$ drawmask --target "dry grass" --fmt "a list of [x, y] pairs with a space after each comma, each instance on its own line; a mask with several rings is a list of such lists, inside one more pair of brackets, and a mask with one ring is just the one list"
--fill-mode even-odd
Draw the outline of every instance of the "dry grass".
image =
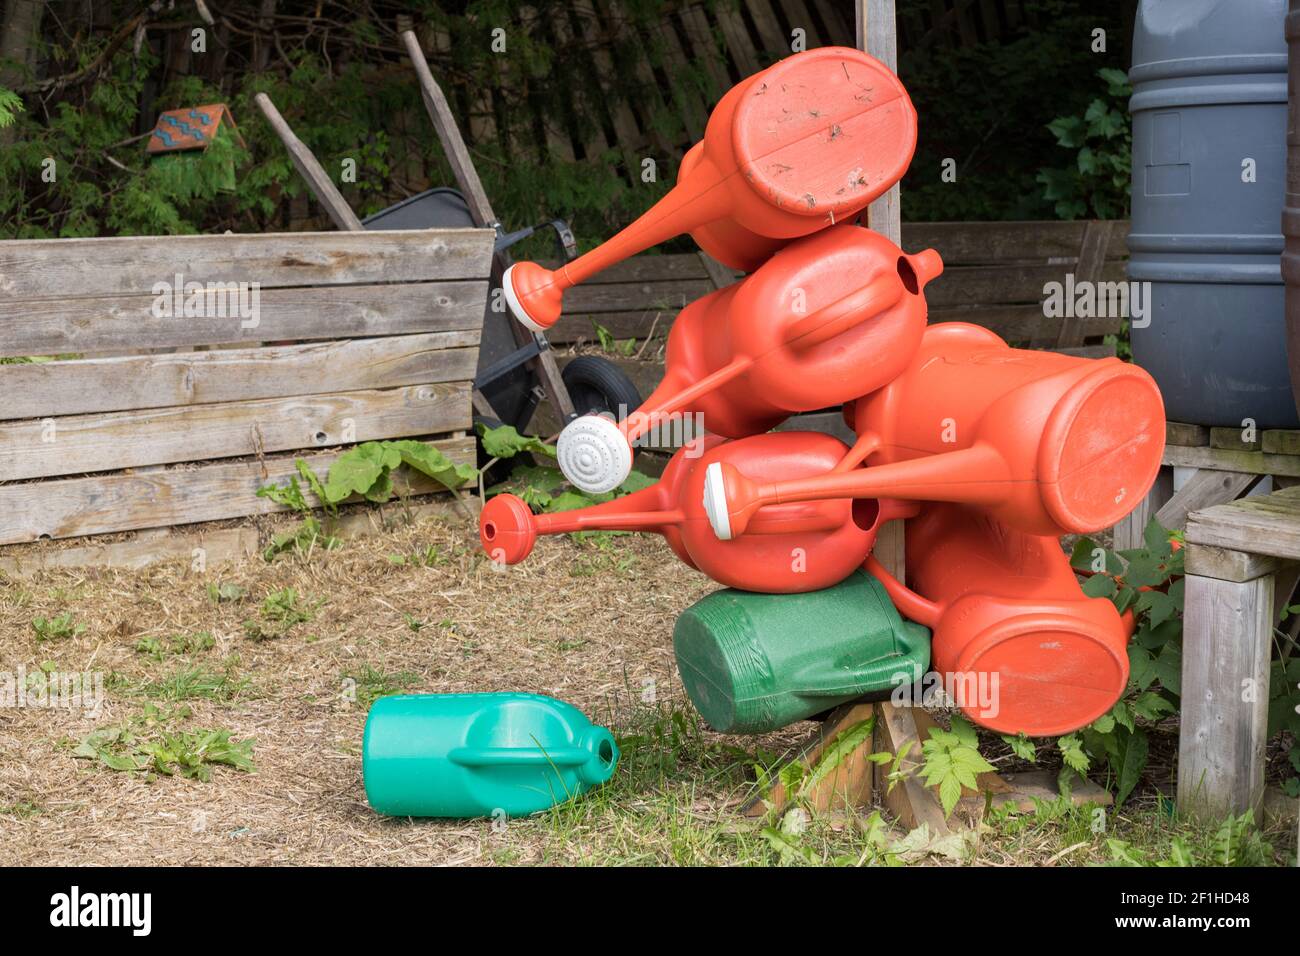
[[[475, 536], [461, 518], [435, 519], [349, 542], [339, 551], [195, 571], [178, 562], [135, 571], [50, 571], [0, 584], [0, 670], [36, 669], [46, 661], [62, 672], [103, 672], [109, 691], [102, 711], [0, 708], [0, 864], [187, 864], [749, 863], [793, 859], [735, 810], [752, 789], [745, 770], [756, 759], [766, 764], [789, 752], [807, 725], [758, 739], [722, 738], [701, 729], [682, 697], [671, 650], [672, 621], [683, 608], [713, 588], [711, 582], [672, 559], [659, 539], [625, 536], [543, 540], [528, 563], [499, 572], [480, 555]], [[400, 821], [380, 818], [367, 807], [361, 780], [360, 744], [368, 696], [405, 689], [431, 692], [525, 690], [561, 697], [617, 729], [627, 743], [616, 782], [567, 807], [495, 831], [490, 821]], [[139, 719], [150, 704], [167, 710], [183, 704], [192, 710], [176, 727], [228, 729], [235, 738], [254, 738], [255, 773], [215, 766], [209, 782], [142, 772], [117, 772], [71, 752], [92, 730]], [[1072, 849], [1089, 818], [1081, 814], [1012, 822], [981, 838], [976, 858], [981, 863], [1078, 863], [1108, 859], [1104, 839], [1092, 835]], [[800, 840], [814, 860], [877, 859], [856, 821], [818, 820]], [[245, 627], [268, 594], [291, 587], [314, 616], [272, 640], [251, 640]], [[1114, 824], [1167, 843], [1170, 827], [1148, 806]], [[67, 614], [80, 633], [39, 640], [32, 621]], [[209, 585], [242, 592], [242, 599], [214, 601]], [[188, 699], [178, 700], [179, 677], [190, 677]], [[650, 680], [659, 705], [641, 702]]]

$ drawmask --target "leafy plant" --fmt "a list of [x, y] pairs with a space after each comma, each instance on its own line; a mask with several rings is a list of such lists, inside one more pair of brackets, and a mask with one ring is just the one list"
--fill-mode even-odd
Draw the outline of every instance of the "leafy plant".
[[940, 799], [946, 816], [950, 815], [961, 797], [963, 788], [978, 790], [977, 775], [996, 769], [979, 753], [977, 735], [973, 726], [962, 717], [954, 715], [951, 720], [951, 729], [946, 731], [939, 727], [931, 727], [928, 738], [922, 743], [924, 762], [921, 772], [927, 786], [938, 786]]
[[619, 341], [615, 338], [608, 328], [592, 319], [592, 324], [600, 346], [602, 350], [627, 357], [632, 355], [636, 347], [636, 338], [631, 338]]
[[317, 610], [324, 602], [322, 598], [304, 605], [300, 603], [300, 596], [295, 588], [287, 587], [270, 593], [263, 601], [260, 610], [260, 619], [249, 619], [244, 622], [245, 633], [251, 639], [257, 641], [273, 640], [285, 636], [295, 625], [312, 621]]
[[254, 770], [252, 739], [233, 740], [233, 732], [225, 729], [185, 729], [175, 726], [192, 715], [187, 705], [168, 711], [148, 703], [142, 714], [115, 726], [94, 730], [79, 742], [72, 751], [74, 757], [95, 760], [112, 771], [126, 772], [147, 770], [170, 776], [177, 775], [203, 782], [211, 781], [211, 766], [226, 766], [249, 773]]
[[0, 128], [4, 128], [14, 124], [18, 116], [25, 108], [21, 97], [13, 91], [0, 86]]
[[1120, 69], [1104, 68], [1096, 73], [1106, 84], [1105, 95], [1094, 98], [1082, 115], [1058, 117], [1048, 125], [1059, 146], [1073, 152], [1073, 161], [1067, 166], [1040, 169], [1036, 180], [1044, 187], [1044, 197], [1053, 203], [1058, 218], [1070, 220], [1088, 217], [1104, 219], [1127, 219], [1130, 204], [1132, 165], [1132, 133], [1127, 104], [1132, 92], [1125, 73]]
[[216, 643], [210, 632], [203, 631], [191, 635], [175, 634], [165, 639], [151, 636], [143, 637], [134, 644], [136, 651], [149, 657], [159, 663], [168, 655], [197, 653], [212, 648]]
[[1239, 817], [1230, 817], [1222, 823], [1214, 833], [1207, 847], [1195, 846], [1179, 835], [1173, 836], [1167, 856], [1156, 858], [1148, 851], [1135, 847], [1127, 841], [1112, 838], [1106, 841], [1112, 866], [1203, 867], [1207, 866], [1236, 867], [1272, 866], [1277, 862], [1273, 849], [1260, 833], [1255, 825], [1253, 811], [1247, 811]]
[[38, 641], [43, 641], [76, 637], [83, 633], [87, 629], [84, 624], [74, 622], [72, 612], [66, 612], [55, 617], [49, 617], [39, 616], [33, 619], [32, 626]]

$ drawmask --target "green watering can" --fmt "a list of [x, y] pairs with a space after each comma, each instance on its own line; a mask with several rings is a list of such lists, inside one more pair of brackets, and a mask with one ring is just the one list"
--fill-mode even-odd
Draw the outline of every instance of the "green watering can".
[[674, 649], [681, 678], [695, 707], [714, 730], [727, 733], [764, 734], [860, 697], [918, 682], [929, 667], [930, 633], [926, 627], [903, 620], [878, 580], [861, 570], [831, 588], [799, 594], [763, 594], [730, 589], [719, 590], [698, 601], [679, 616], [674, 629]]
[[609, 730], [592, 724], [578, 708], [550, 697], [526, 693], [398, 695], [379, 698], [371, 707], [365, 727], [363, 749], [363, 776], [368, 803], [379, 813], [396, 816], [441, 817], [521, 816], [550, 808], [611, 778], [620, 753]]

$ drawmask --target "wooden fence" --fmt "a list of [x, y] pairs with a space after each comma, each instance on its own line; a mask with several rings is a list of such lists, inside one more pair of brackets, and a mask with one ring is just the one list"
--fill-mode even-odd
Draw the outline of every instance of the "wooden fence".
[[[442, 230], [12, 241], [0, 247], [0, 544], [205, 522], [279, 510], [256, 490], [292, 475], [295, 456], [322, 473], [345, 445], [376, 439], [425, 437], [456, 461], [474, 461], [470, 395], [486, 301], [493, 235], [489, 230]], [[437, 490], [417, 480], [412, 493]], [[14, 362], [35, 355], [53, 360]]]
[[[1104, 337], [1121, 331], [1123, 319], [1117, 315], [1064, 321], [1046, 317], [1043, 305], [1045, 284], [1065, 281], [1068, 274], [1087, 281], [1124, 281], [1127, 222], [1069, 222], [903, 223], [903, 247], [909, 251], [936, 248], [945, 262], [944, 273], [926, 288], [931, 322], [964, 321], [987, 327], [1015, 344], [1066, 349], [1090, 348], [1094, 353]], [[735, 274], [694, 254], [635, 257], [611, 268], [565, 293], [565, 314], [548, 336], [553, 343], [596, 342], [598, 325], [618, 339], [666, 336], [678, 311], [689, 302], [732, 280]]]
[[[662, 13], [650, 24], [639, 23], [615, 0], [575, 0], [552, 18], [526, 6], [517, 8], [518, 27], [562, 57], [589, 64], [589, 84], [572, 92], [565, 110], [537, 111], [515, 91], [496, 88], [489, 82], [452, 89], [458, 115], [467, 118], [470, 144], [496, 141], [508, 123], [512, 141], [530, 143], [540, 155], [568, 162], [601, 156], [611, 151], [631, 158], [652, 154], [678, 158], [701, 137], [711, 108], [734, 83], [791, 54], [797, 30], [803, 48], [855, 45], [855, 12], [852, 0], [713, 0], [664, 3]], [[1034, 27], [1035, 13], [1020, 0], [930, 0], [929, 5], [908, 4], [897, 15], [900, 51], [996, 41], [1023, 26]], [[451, 57], [451, 36], [429, 27], [422, 36], [423, 45], [436, 56]], [[640, 93], [636, 98], [619, 96], [611, 80], [616, 71], [636, 79]], [[639, 164], [630, 160], [621, 165], [629, 177]]]

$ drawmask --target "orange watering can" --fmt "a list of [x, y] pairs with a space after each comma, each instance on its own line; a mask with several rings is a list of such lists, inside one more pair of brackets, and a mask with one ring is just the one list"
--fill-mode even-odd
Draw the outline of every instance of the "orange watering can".
[[480, 515], [480, 537], [484, 550], [494, 560], [512, 565], [526, 559], [539, 535], [591, 530], [645, 531], [663, 535], [679, 558], [723, 585], [756, 592], [791, 593], [818, 590], [839, 583], [861, 565], [873, 545], [879, 525], [892, 516], [889, 502], [837, 500], [768, 507], [756, 514], [745, 537], [730, 542], [719, 541], [711, 531], [703, 507], [703, 484], [708, 464], [726, 460], [764, 477], [811, 475], [856, 464], [840, 440], [817, 432], [768, 433], [730, 442], [708, 435], [695, 446], [682, 448], [672, 457], [660, 481], [651, 487], [605, 503], [574, 511], [534, 515], [522, 500], [506, 493], [490, 499]]
[[922, 288], [942, 271], [942, 261], [932, 249], [909, 257], [885, 237], [847, 222], [789, 244], [742, 281], [691, 303], [679, 315], [668, 337], [665, 378], [641, 406], [619, 424], [604, 416], [584, 416], [569, 423], [558, 441], [558, 461], [568, 480], [589, 493], [603, 493], [619, 486], [631, 471], [634, 443], [650, 429], [670, 425], [676, 415], [698, 414], [710, 433], [736, 438], [765, 432], [794, 414], [835, 406], [882, 387], [904, 371], [921, 343], [928, 315]]
[[612, 265], [669, 238], [689, 232], [705, 251], [736, 270], [751, 271], [788, 241], [850, 219], [901, 178], [911, 160], [916, 140], [916, 114], [904, 87], [887, 67], [868, 55], [850, 48], [826, 47], [795, 54], [746, 79], [723, 96], [710, 116], [703, 140], [684, 158], [676, 186], [647, 212], [607, 242], [553, 272], [531, 262], [516, 263], [504, 274], [503, 293], [515, 317], [535, 331], [545, 331], [560, 317], [564, 291]]
[[1002, 733], [1055, 737], [1083, 727], [1107, 712], [1125, 691], [1129, 670], [1126, 646], [1132, 629], [1108, 599], [1085, 597], [1058, 539], [1021, 533], [973, 510], [952, 504], [929, 504], [905, 524], [906, 564], [910, 589], [891, 577], [872, 556], [865, 565], [882, 583], [901, 614], [933, 629], [931, 664], [962, 711], [979, 724]]
[[956, 502], [974, 506], [1007, 525], [1027, 533], [1050, 536], [1097, 531], [1114, 525], [1138, 504], [1156, 479], [1164, 446], [1164, 409], [1157, 386], [1144, 370], [1113, 358], [1092, 360], [1046, 352], [1014, 349], [986, 329], [961, 323], [946, 323], [926, 328], [921, 346], [906, 371], [884, 389], [859, 399], [848, 417], [868, 448], [870, 467], [821, 476], [765, 481], [723, 461], [711, 466], [706, 505], [717, 535], [725, 541], [744, 532], [750, 517], [764, 505], [842, 497], [892, 498]]

